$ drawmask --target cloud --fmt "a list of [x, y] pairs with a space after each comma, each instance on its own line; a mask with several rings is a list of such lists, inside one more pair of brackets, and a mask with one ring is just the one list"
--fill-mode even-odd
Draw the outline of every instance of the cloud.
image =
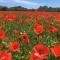
[[24, 0], [14, 0], [14, 2], [23, 4], [30, 5], [38, 5], [38, 3], [28, 1]]

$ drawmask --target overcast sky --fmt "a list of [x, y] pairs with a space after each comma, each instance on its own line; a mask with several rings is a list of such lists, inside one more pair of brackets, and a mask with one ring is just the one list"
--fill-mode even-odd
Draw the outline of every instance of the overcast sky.
[[11, 7], [16, 6], [22, 6], [28, 8], [38, 8], [40, 6], [44, 6], [45, 5], [53, 7], [60, 7], [60, 0], [0, 0], [0, 5]]

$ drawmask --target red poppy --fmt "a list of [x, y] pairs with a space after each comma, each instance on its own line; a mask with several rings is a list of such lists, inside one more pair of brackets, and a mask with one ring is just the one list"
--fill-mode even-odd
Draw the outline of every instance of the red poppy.
[[58, 32], [58, 29], [52, 26], [51, 29], [52, 32], [54, 33]]
[[12, 15], [13, 17], [13, 19], [18, 19], [18, 16], [16, 15]]
[[10, 21], [10, 22], [14, 20], [13, 17], [13, 16], [8, 15], [4, 18], [8, 21]]
[[41, 23], [38, 21], [37, 20], [34, 24], [35, 27], [39, 26]]
[[18, 18], [18, 16], [16, 15], [7, 15], [5, 18], [6, 20], [11, 22], [12, 21]]
[[30, 19], [28, 17], [25, 21], [26, 24], [29, 24], [30, 23]]
[[0, 39], [4, 38], [5, 36], [5, 31], [1, 30], [0, 31]]
[[20, 34], [20, 36], [19, 37], [23, 39], [24, 39], [25, 42], [29, 44], [30, 39], [29, 38], [27, 34]]
[[12, 60], [12, 54], [9, 52], [8, 54], [6, 51], [2, 51], [1, 53], [0, 51], [0, 60]]
[[49, 24], [49, 21], [46, 19], [43, 21]]
[[35, 29], [34, 27], [34, 31], [36, 34], [40, 34], [44, 32], [44, 27], [41, 25], [37, 26]]
[[8, 47], [10, 51], [17, 52], [19, 51], [20, 43], [19, 42], [15, 42], [15, 41], [11, 43], [10, 44]]
[[41, 58], [44, 59], [46, 59], [49, 54], [49, 50], [47, 46], [42, 45], [38, 44], [39, 45], [34, 46], [35, 55], [36, 55]]
[[60, 46], [55, 46], [50, 48], [52, 52], [55, 56], [55, 57], [59, 57], [60, 55]]
[[60, 27], [60, 24], [58, 24], [58, 27]]
[[41, 58], [35, 55], [35, 53], [32, 53], [29, 60], [43, 60]]
[[4, 26], [5, 24], [5, 22], [3, 20], [1, 23], [0, 21], [0, 26]]

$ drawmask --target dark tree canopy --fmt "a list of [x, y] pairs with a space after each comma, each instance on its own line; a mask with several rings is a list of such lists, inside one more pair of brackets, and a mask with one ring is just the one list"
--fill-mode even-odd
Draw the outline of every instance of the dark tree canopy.
[[45, 11], [54, 12], [52, 11], [56, 12], [60, 12], [60, 6], [59, 8], [55, 7], [57, 8], [45, 6], [40, 6], [39, 8], [35, 9], [28, 9], [24, 7], [20, 6], [10, 7], [9, 8], [5, 6], [0, 6], [0, 11], [17, 11], [24, 10], [24, 11], [28, 10], [37, 11], [35, 10], [40, 11]]

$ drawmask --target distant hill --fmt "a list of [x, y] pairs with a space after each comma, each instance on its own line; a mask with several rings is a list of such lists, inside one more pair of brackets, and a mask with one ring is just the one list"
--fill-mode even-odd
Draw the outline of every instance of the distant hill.
[[9, 7], [9, 8], [5, 6], [0, 6], [0, 11], [8, 11], [6, 10], [11, 11], [11, 10], [14, 11], [14, 10], [17, 11], [22, 10], [26, 10], [28, 9], [21, 6]]
[[56, 8], [52, 7], [45, 6], [41, 6], [36, 10], [41, 11], [49, 11], [53, 12], [54, 11], [60, 12], [60, 8], [54, 7]]
[[15, 7], [11, 7], [7, 10], [16, 10], [17, 11], [22, 10], [26, 10], [28, 9], [21, 6], [17, 6]]
[[55, 7], [57, 8], [45, 6], [40, 6], [39, 8], [35, 9], [29, 9], [21, 6], [9, 7], [9, 8], [5, 6], [0, 6], [0, 11], [22, 11], [20, 10], [29, 11], [27, 10], [33, 11], [37, 11], [35, 10], [40, 11], [47, 11], [56, 12], [60, 12], [60, 6], [59, 8]]

